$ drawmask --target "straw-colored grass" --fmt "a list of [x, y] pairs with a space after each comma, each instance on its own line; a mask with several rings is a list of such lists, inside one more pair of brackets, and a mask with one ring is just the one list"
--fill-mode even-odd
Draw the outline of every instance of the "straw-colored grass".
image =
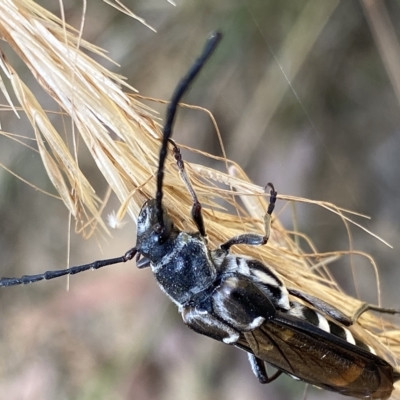
[[[13, 104], [7, 91], [5, 82], [0, 82], [0, 87], [15, 112], [27, 116], [34, 130], [37, 147], [48, 175], [62, 200], [77, 222], [77, 229], [85, 235], [90, 235], [94, 229], [108, 230], [103, 210], [108, 197], [100, 199], [80, 167], [77, 156], [79, 140], [83, 141], [112, 192], [118, 197], [121, 206], [116, 219], [122, 220], [126, 212], [134, 221], [145, 199], [153, 198], [155, 191], [155, 178], [161, 137], [160, 119], [153, 111], [143, 104], [133, 89], [119, 76], [109, 71], [91, 58], [90, 53], [106, 57], [102, 51], [81, 38], [81, 34], [30, 0], [0, 2], [0, 37], [7, 42], [26, 65], [42, 87], [59, 106], [59, 111], [72, 127], [66, 140], [54, 127], [50, 116], [5, 57], [0, 58], [0, 66], [20, 104]], [[194, 187], [203, 205], [208, 235], [211, 248], [241, 232], [262, 232], [262, 217], [268, 201], [263, 188], [250, 182], [239, 166], [222, 157], [227, 167], [226, 172], [195, 164], [185, 163]], [[331, 277], [325, 265], [347, 252], [317, 253], [310, 240], [299, 232], [286, 231], [275, 216], [272, 227], [272, 236], [267, 246], [254, 248], [243, 246], [234, 250], [260, 259], [275, 269], [289, 287], [302, 289], [337, 307], [351, 317], [362, 302], [342, 293]], [[400, 327], [386, 321], [384, 317], [369, 312], [364, 314], [352, 328], [363, 340], [375, 348], [380, 356], [397, 366], [400, 358]], [[164, 198], [165, 204], [177, 225], [183, 229], [194, 229], [189, 214], [191, 199], [179, 177], [173, 158], [169, 156], [165, 168]], [[347, 225], [352, 216], [348, 211], [325, 202], [313, 201], [317, 205], [335, 212]], [[279, 195], [279, 202], [312, 202], [305, 199]], [[237, 204], [237, 196], [241, 197], [244, 207]], [[362, 254], [375, 267], [371, 256]]]

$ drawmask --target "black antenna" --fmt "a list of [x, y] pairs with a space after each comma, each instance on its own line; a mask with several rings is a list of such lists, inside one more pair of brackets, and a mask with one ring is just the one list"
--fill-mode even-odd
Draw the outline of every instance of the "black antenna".
[[19, 278], [9, 278], [5, 277], [0, 279], [0, 287], [12, 286], [37, 282], [43, 280], [48, 280], [60, 277], [66, 275], [72, 275], [89, 270], [90, 269], [95, 270], [105, 266], [126, 262], [133, 259], [133, 258], [137, 252], [136, 246], [128, 251], [123, 256], [111, 259], [103, 260], [96, 261], [88, 264], [77, 266], [62, 270], [48, 271], [40, 274], [34, 275], [25, 275]]
[[[208, 39], [201, 55], [195, 62], [186, 75], [179, 83], [173, 95], [167, 110], [166, 120], [163, 131], [163, 138], [157, 175], [156, 210], [157, 214], [157, 218], [161, 235], [165, 232], [165, 227], [163, 222], [162, 199], [163, 168], [167, 154], [167, 147], [171, 134], [178, 103], [185, 92], [189, 89], [190, 85], [206, 62], [212, 54], [222, 37], [222, 33], [214, 32]], [[133, 247], [122, 256], [115, 258], [103, 260], [99, 260], [88, 264], [72, 267], [67, 269], [50, 271], [35, 275], [25, 275], [19, 278], [12, 277], [12, 278], [5, 277], [0, 279], [0, 287], [12, 286], [37, 282], [43, 280], [48, 280], [67, 275], [72, 275], [92, 269], [95, 270], [110, 265], [126, 262], [132, 260], [138, 252], [137, 247]]]
[[165, 160], [167, 155], [168, 143], [171, 136], [178, 104], [184, 94], [189, 90], [190, 86], [200, 71], [211, 56], [216, 48], [222, 37], [221, 32], [213, 32], [209, 37], [199, 58], [196, 60], [187, 73], [180, 81], [173, 94], [170, 102], [167, 108], [166, 119], [163, 131], [162, 145], [160, 150], [159, 163], [157, 174], [156, 205], [157, 219], [161, 236], [165, 233], [165, 227], [163, 219], [162, 199], [163, 195], [162, 186], [163, 185], [164, 169]]

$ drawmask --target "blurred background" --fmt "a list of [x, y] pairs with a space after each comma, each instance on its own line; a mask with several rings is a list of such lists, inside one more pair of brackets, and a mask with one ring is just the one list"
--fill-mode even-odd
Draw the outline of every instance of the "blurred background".
[[[297, 0], [177, 1], [175, 6], [165, 0], [125, 1], [128, 7], [155, 29], [157, 33], [100, 1], [87, 3], [83, 38], [106, 50], [119, 67], [99, 58], [99, 62], [124, 76], [141, 94], [168, 100], [177, 82], [200, 51], [209, 32], [218, 29], [224, 33], [224, 41], [184, 102], [208, 108], [216, 116], [228, 157], [241, 165], [253, 181], [261, 186], [272, 180], [280, 193], [327, 201], [372, 216], [371, 220], [356, 220], [393, 245], [392, 250], [359, 229], [351, 228], [354, 249], [369, 252], [378, 263], [382, 304], [400, 309], [398, 286], [400, 280], [399, 217], [400, 213], [400, 49], [398, 41], [400, 26], [400, 6], [398, 2]], [[284, 377], [269, 385], [260, 385], [250, 370], [245, 353], [192, 333], [183, 324], [175, 308], [159, 290], [148, 270], [138, 271], [133, 263], [72, 277], [68, 293], [65, 280], [0, 290], [0, 399], [231, 399], [303, 399], [303, 391], [308, 399], [341, 399], [339, 395], [322, 391]], [[68, 262], [68, 212], [61, 202], [36, 191], [4, 170], [0, 170], [0, 276], [16, 276], [66, 267]], [[341, 219], [315, 206], [296, 205], [297, 228], [310, 236], [319, 251], [347, 250], [351, 246]], [[70, 257], [71, 266], [118, 255], [134, 245], [136, 227], [131, 221], [109, 239], [99, 233], [88, 241], [72, 233]], [[376, 277], [369, 262], [364, 258], [341, 259], [332, 265], [332, 273], [346, 292], [369, 302], [378, 303]], [[180, 113], [174, 136], [177, 142], [217, 155], [222, 155], [214, 129], [204, 112], [184, 109]], [[0, 163], [39, 187], [55, 193], [35, 152], [0, 136]], [[33, 136], [32, 129], [24, 118], [18, 120], [12, 112], [0, 111], [2, 131]], [[2, 41], [1, 48], [28, 85], [40, 99], [42, 91], [30, 73]], [[81, 1], [63, 0], [66, 21], [78, 30], [82, 22], [83, 6]], [[90, 159], [81, 157], [80, 165], [102, 196], [107, 186]], [[58, 2], [38, 1], [43, 6], [60, 17], [61, 13]], [[287, 229], [294, 227], [289, 207], [280, 216]], [[164, 105], [146, 102], [164, 116]], [[56, 109], [44, 92], [41, 100], [51, 109]], [[196, 155], [188, 154], [189, 161], [200, 162]]]

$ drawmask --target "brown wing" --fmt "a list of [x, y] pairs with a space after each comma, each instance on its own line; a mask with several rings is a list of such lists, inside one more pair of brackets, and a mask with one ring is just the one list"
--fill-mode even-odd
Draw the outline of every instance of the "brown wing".
[[286, 373], [318, 387], [354, 397], [376, 399], [386, 399], [390, 396], [393, 389], [393, 382], [399, 378], [392, 366], [379, 357], [363, 349], [351, 344], [304, 321], [294, 317], [278, 313], [274, 319], [265, 323], [259, 328], [243, 334], [238, 342], [238, 346]]

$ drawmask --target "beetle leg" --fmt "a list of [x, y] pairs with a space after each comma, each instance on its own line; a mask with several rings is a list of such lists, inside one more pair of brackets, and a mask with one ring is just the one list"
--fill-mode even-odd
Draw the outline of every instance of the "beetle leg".
[[240, 333], [223, 321], [213, 315], [207, 311], [199, 309], [194, 306], [185, 306], [181, 313], [184, 323], [190, 328], [196, 332], [228, 344], [233, 344], [239, 339]]
[[255, 246], [258, 245], [265, 245], [268, 241], [270, 235], [271, 225], [271, 216], [274, 209], [277, 197], [277, 193], [271, 183], [268, 183], [266, 187], [270, 186], [270, 200], [267, 212], [264, 216], [264, 225], [265, 235], [251, 234], [242, 234], [234, 237], [230, 239], [219, 247], [226, 252], [234, 245], [243, 244]]
[[183, 307], [181, 313], [185, 324], [198, 333], [205, 335], [224, 342], [228, 344], [234, 344], [239, 338], [240, 332], [245, 332], [255, 329], [264, 323], [264, 321], [273, 318], [276, 311], [274, 306], [268, 298], [252, 281], [241, 276], [229, 276], [223, 280], [204, 303], [196, 305], [191, 304]]
[[169, 141], [173, 147], [173, 154], [177, 164], [179, 171], [180, 176], [192, 198], [193, 204], [191, 212], [192, 218], [196, 225], [198, 230], [203, 237], [206, 237], [205, 227], [202, 212], [202, 206], [197, 197], [186, 171], [180, 150], [176, 143], [170, 138]]
[[374, 311], [389, 314], [400, 314], [400, 310], [393, 309], [389, 308], [384, 308], [366, 303], [361, 304], [361, 306], [356, 310], [351, 318], [347, 316], [342, 312], [333, 306], [329, 304], [324, 301], [304, 292], [297, 289], [292, 289], [288, 288], [288, 291], [291, 295], [301, 299], [310, 304], [322, 313], [331, 317], [335, 320], [346, 326], [350, 326], [357, 321], [362, 314], [367, 311]]
[[224, 279], [212, 295], [212, 305], [213, 313], [220, 318], [239, 331], [243, 332], [252, 330], [260, 326], [265, 320], [269, 320], [275, 316], [276, 310], [272, 302], [261, 289], [257, 287], [255, 283], [248, 279], [242, 276], [231, 276]]
[[374, 311], [387, 314], [400, 314], [400, 310], [388, 308], [384, 308], [374, 305], [366, 303], [363, 303], [354, 313], [351, 319], [352, 323], [356, 322], [358, 319], [364, 312], [369, 311]]
[[251, 353], [248, 353], [248, 357], [251, 367], [252, 370], [254, 374], [258, 379], [261, 384], [266, 384], [270, 383], [279, 377], [282, 373], [283, 372], [279, 370], [274, 373], [271, 377], [268, 376], [265, 365], [265, 362]]
[[355, 320], [347, 316], [342, 312], [333, 306], [327, 303], [326, 302], [300, 290], [287, 288], [288, 291], [291, 295], [301, 299], [310, 304], [318, 310], [322, 312], [323, 314], [328, 315], [338, 322], [346, 326], [351, 326]]

